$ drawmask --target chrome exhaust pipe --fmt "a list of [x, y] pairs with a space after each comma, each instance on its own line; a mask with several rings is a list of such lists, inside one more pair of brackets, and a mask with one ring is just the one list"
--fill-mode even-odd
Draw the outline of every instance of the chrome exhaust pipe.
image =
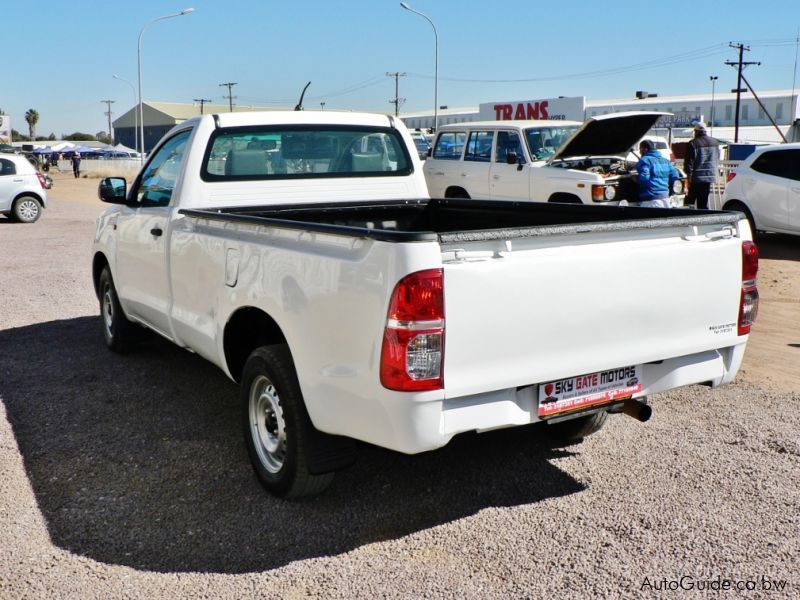
[[641, 422], [645, 422], [649, 420], [652, 414], [652, 410], [650, 406], [644, 402], [637, 400], [628, 400], [623, 403], [621, 412]]

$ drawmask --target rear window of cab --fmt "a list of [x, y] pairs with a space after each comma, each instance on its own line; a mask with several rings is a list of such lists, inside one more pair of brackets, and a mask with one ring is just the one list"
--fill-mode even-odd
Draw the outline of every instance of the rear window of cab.
[[336, 126], [272, 126], [220, 129], [212, 134], [204, 159], [201, 174], [202, 180], [211, 181], [326, 178], [332, 177], [401, 176], [410, 174], [413, 169], [407, 148], [398, 131], [391, 128]]

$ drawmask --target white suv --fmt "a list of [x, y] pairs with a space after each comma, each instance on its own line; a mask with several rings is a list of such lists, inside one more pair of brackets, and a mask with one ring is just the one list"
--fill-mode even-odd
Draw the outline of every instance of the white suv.
[[[423, 166], [431, 198], [468, 198], [590, 204], [635, 204], [639, 201], [635, 167], [637, 161], [627, 159], [630, 148], [647, 133], [664, 113], [652, 112], [626, 112], [592, 117], [583, 123], [551, 120], [471, 122], [442, 126], [437, 134], [432, 153]], [[675, 194], [682, 193], [682, 182], [677, 182], [678, 189], [672, 189]]]
[[748, 157], [729, 175], [723, 198], [723, 210], [739, 210], [747, 216], [752, 230], [769, 231], [800, 235], [800, 143], [773, 145], [761, 147]]
[[46, 182], [43, 175], [29, 162], [25, 156], [13, 154], [0, 154], [0, 214], [5, 215], [18, 222], [31, 223], [37, 221], [47, 201]]

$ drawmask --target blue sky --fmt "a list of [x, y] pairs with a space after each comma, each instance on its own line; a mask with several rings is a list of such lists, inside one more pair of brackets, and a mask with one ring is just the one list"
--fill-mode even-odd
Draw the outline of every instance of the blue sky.
[[[305, 108], [335, 108], [393, 112], [394, 80], [386, 72], [407, 72], [400, 80], [401, 112], [433, 109], [434, 35], [429, 22], [401, 8], [398, 0], [175, 0], [32, 2], [28, 0], [2, 0], [0, 10], [5, 56], [14, 58], [0, 67], [0, 108], [11, 116], [15, 130], [28, 132], [23, 113], [31, 107], [40, 113], [37, 135], [101, 132], [107, 128], [104, 99], [112, 99], [114, 119], [135, 105], [134, 89], [111, 76], [117, 74], [137, 86], [137, 36], [149, 20], [193, 6], [194, 13], [149, 25], [142, 38], [143, 97], [147, 101], [190, 102], [197, 97], [224, 103], [222, 82], [237, 82], [233, 90], [237, 104], [293, 107], [308, 80]], [[800, 88], [800, 81], [794, 82], [800, 7], [795, 0], [703, 2], [606, 2], [550, 1], [408, 0], [409, 5], [431, 18], [439, 33], [439, 104], [458, 108], [496, 100], [531, 99], [563, 95], [602, 99], [632, 97], [637, 89], [672, 95], [710, 92], [709, 75], [718, 75], [717, 91], [735, 88], [735, 70], [723, 63], [738, 56], [727, 44], [738, 40], [751, 46], [744, 59], [763, 63], [746, 70], [749, 81], [758, 90]]]

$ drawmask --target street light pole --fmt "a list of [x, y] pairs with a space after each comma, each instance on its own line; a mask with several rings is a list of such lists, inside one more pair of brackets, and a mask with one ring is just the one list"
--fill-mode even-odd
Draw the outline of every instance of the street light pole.
[[159, 21], [188, 14], [194, 11], [194, 8], [186, 8], [177, 13], [167, 15], [155, 18], [147, 22], [140, 31], [137, 43], [137, 64], [139, 107], [138, 105], [139, 117], [139, 121], [141, 145], [140, 160], [143, 164], [145, 149], [144, 129], [143, 116], [142, 84], [141, 63], [141, 42], [144, 31], [152, 24]]
[[713, 138], [713, 128], [715, 115], [714, 112], [715, 85], [715, 83], [718, 77], [713, 75], [709, 77], [712, 85], [712, 90], [710, 118], [710, 132]]
[[138, 108], [136, 105], [136, 97], [137, 99], [136, 89], [133, 84], [129, 81], [114, 74], [113, 78], [121, 81], [127, 84], [131, 87], [134, 97], [135, 104], [134, 105], [134, 118], [135, 122], [134, 129], [134, 149], [139, 153], [138, 132], [139, 134], [138, 119]]
[[400, 6], [405, 9], [424, 18], [429, 22], [433, 29], [435, 38], [435, 80], [434, 103], [434, 131], [438, 131], [438, 52], [438, 32], [432, 20], [424, 14], [412, 8], [405, 2], [400, 2]]

